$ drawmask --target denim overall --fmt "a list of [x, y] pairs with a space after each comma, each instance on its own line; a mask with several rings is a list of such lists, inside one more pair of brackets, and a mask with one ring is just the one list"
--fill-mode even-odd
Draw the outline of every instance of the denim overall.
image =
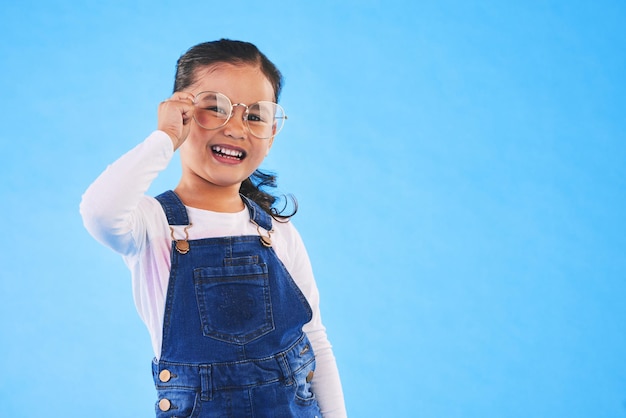
[[[171, 268], [164, 315], [162, 350], [160, 360], [153, 362], [153, 376], [159, 399], [155, 407], [157, 418], [207, 417], [322, 417], [316, 400], [310, 389], [315, 363], [314, 352], [301, 327], [313, 317], [309, 304], [271, 247], [269, 233], [256, 236], [236, 236], [190, 240], [172, 240]], [[164, 210], [170, 225], [189, 225], [186, 209], [176, 194], [170, 190], [157, 197]], [[251, 221], [268, 232], [272, 229], [272, 218], [254, 202], [242, 196], [250, 214]]]

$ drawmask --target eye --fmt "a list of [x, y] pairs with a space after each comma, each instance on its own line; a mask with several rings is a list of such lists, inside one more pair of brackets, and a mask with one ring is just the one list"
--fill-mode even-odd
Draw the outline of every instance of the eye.
[[249, 113], [248, 116], [247, 120], [251, 122], [264, 122], [264, 121], [261, 116], [262, 115]]
[[221, 107], [217, 106], [208, 106], [210, 107], [205, 107], [203, 110], [212, 112], [223, 115], [228, 115], [229, 112], [228, 112], [226, 108]]
[[273, 107], [264, 103], [257, 103], [250, 106], [248, 110], [248, 121], [253, 122], [267, 124], [272, 122], [274, 113]]
[[228, 117], [231, 108], [229, 100], [224, 96], [218, 93], [209, 92], [200, 94], [198, 99], [197, 104], [198, 109], [202, 111], [212, 115], [216, 117]]

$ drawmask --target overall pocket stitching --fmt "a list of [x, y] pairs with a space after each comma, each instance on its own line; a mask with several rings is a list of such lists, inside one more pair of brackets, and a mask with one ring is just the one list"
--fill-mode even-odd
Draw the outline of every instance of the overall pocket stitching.
[[218, 267], [210, 267], [198, 268], [194, 270], [194, 285], [198, 307], [204, 335], [222, 341], [238, 344], [245, 344], [258, 338], [270, 332], [275, 329], [272, 310], [267, 266], [263, 264], [245, 264], [241, 265], [229, 265]]

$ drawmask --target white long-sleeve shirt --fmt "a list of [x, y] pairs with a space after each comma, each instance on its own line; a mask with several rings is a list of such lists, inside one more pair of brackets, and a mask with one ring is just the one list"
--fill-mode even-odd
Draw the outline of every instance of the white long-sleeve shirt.
[[[163, 210], [157, 200], [145, 194], [156, 176], [167, 167], [174, 154], [172, 143], [168, 135], [160, 131], [155, 131], [148, 138], [108, 167], [83, 194], [80, 210], [85, 227], [95, 239], [121, 254], [131, 272], [133, 296], [139, 314], [149, 330], [155, 355], [159, 357], [161, 350], [164, 310], [170, 272], [171, 231]], [[272, 247], [312, 307], [313, 319], [302, 328], [310, 340], [316, 355], [316, 373], [311, 385], [325, 418], [346, 417], [342, 390], [335, 359], [320, 316], [319, 295], [306, 249], [295, 227], [290, 223], [273, 222]], [[188, 229], [189, 240], [227, 236], [257, 235], [256, 227], [250, 222], [247, 207], [237, 213], [222, 213], [186, 207], [192, 227]], [[181, 227], [174, 227], [175, 237], [180, 238], [186, 236]]]

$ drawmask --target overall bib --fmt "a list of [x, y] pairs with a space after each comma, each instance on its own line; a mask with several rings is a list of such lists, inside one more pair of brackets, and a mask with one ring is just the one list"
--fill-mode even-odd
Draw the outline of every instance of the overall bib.
[[[164, 315], [162, 350], [160, 360], [153, 362], [153, 376], [158, 395], [156, 414], [158, 418], [206, 417], [284, 417], [321, 418], [319, 407], [309, 385], [316, 365], [313, 350], [301, 327], [312, 318], [311, 307], [272, 248], [269, 234], [256, 236], [239, 236], [172, 241], [171, 268]], [[170, 190], [157, 197], [164, 210], [170, 225], [189, 225], [186, 209], [176, 194]], [[254, 202], [242, 196], [250, 214], [251, 221], [268, 232], [272, 229], [272, 218]]]

